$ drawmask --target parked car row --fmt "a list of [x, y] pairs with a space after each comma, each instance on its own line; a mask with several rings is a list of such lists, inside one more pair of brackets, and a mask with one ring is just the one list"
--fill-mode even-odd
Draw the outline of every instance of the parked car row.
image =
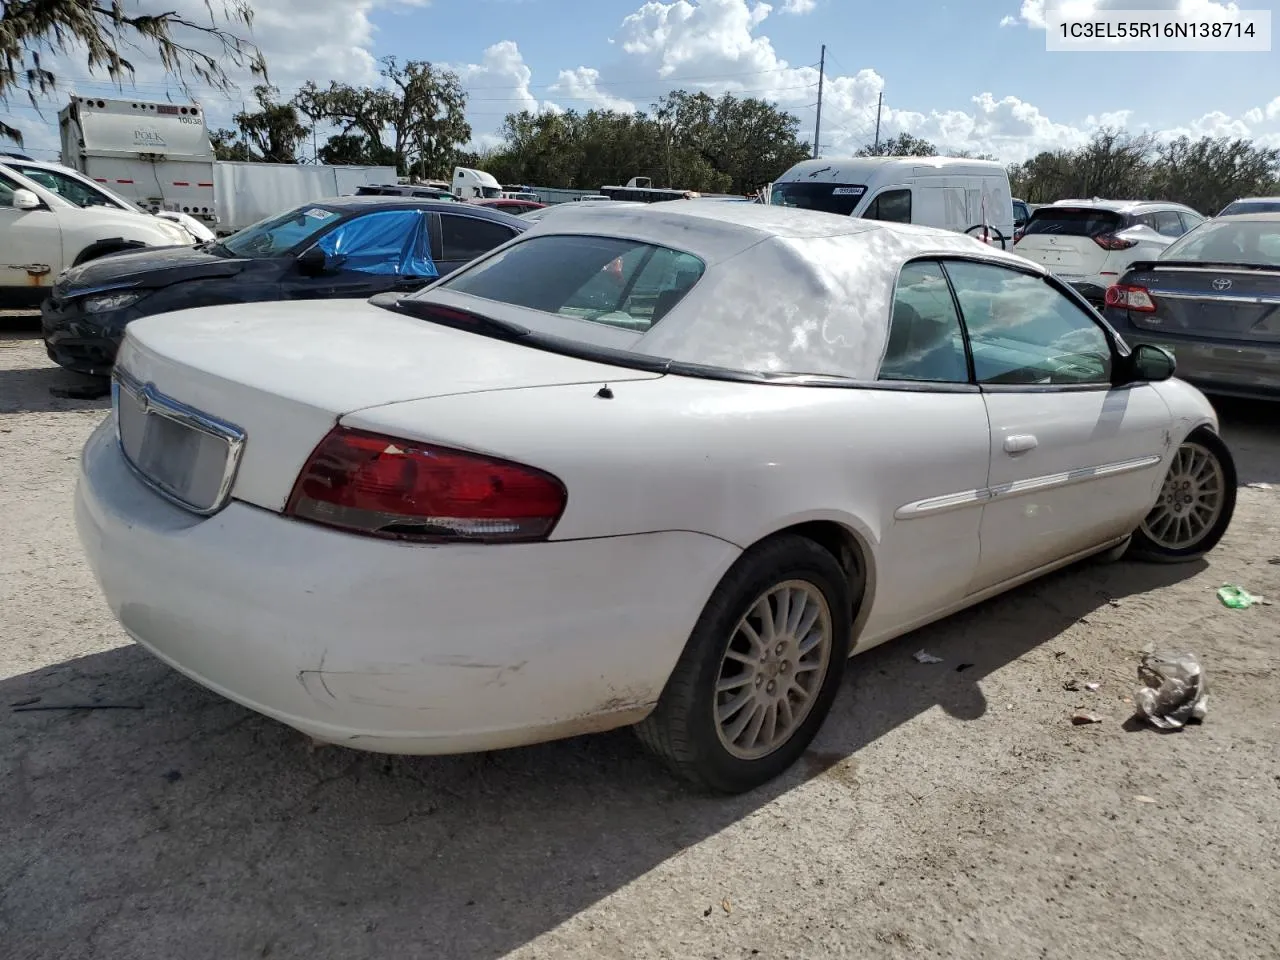
[[43, 334], [50, 358], [66, 368], [90, 375], [109, 375], [126, 325], [141, 317], [193, 307], [266, 301], [364, 298], [386, 291], [411, 292], [505, 242], [529, 227], [524, 220], [483, 206], [390, 196], [365, 196], [315, 202], [261, 222], [220, 241], [129, 252], [75, 266], [58, 277], [42, 307]]

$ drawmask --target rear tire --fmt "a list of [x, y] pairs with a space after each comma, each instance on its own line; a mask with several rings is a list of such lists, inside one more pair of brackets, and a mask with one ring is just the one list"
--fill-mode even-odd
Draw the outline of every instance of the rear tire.
[[785, 533], [747, 550], [721, 581], [703, 611], [653, 713], [635, 728], [642, 742], [678, 776], [707, 790], [739, 794], [768, 782], [791, 766], [805, 750], [824, 720], [839, 689], [851, 643], [853, 602], [849, 577], [830, 552], [807, 538]]
[[1186, 438], [1176, 453], [1156, 504], [1133, 535], [1129, 556], [1151, 562], [1176, 563], [1198, 560], [1216, 546], [1228, 529], [1234, 513], [1237, 491], [1237, 476], [1233, 458], [1226, 445], [1217, 434], [1207, 428], [1200, 428]]

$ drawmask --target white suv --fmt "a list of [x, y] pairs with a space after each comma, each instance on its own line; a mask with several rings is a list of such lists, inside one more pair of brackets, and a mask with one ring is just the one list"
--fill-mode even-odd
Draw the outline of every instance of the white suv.
[[191, 245], [196, 239], [179, 224], [142, 212], [109, 205], [80, 205], [0, 162], [0, 308], [38, 307], [63, 269], [111, 253], [141, 247]]
[[1141, 201], [1063, 200], [1035, 209], [1015, 241], [1014, 252], [1042, 265], [1097, 305], [1104, 302], [1106, 288], [1117, 282], [1133, 262], [1154, 259], [1176, 239], [1206, 219], [1191, 208], [1176, 203]]

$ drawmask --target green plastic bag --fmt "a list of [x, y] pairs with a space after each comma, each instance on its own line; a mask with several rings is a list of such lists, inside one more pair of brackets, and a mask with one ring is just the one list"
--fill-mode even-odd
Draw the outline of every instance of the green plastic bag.
[[1217, 590], [1218, 597], [1225, 606], [1232, 609], [1248, 609], [1257, 602], [1259, 598], [1255, 597], [1239, 587], [1231, 584], [1225, 584]]

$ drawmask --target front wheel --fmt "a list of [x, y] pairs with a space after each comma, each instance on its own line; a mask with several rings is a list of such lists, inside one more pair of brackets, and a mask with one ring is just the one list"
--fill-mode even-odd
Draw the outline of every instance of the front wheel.
[[1193, 561], [1203, 556], [1219, 542], [1231, 522], [1236, 501], [1237, 475], [1230, 451], [1218, 435], [1206, 428], [1201, 428], [1190, 435], [1180, 446], [1174, 456], [1157, 502], [1133, 534], [1130, 553], [1136, 558], [1165, 563]]
[[693, 631], [653, 713], [635, 728], [643, 743], [681, 777], [701, 787], [725, 793], [745, 792], [776, 777], [797, 760], [819, 729], [838, 690], [851, 643], [852, 605], [849, 577], [829, 551], [801, 536], [782, 535], [748, 550], [718, 585]]

